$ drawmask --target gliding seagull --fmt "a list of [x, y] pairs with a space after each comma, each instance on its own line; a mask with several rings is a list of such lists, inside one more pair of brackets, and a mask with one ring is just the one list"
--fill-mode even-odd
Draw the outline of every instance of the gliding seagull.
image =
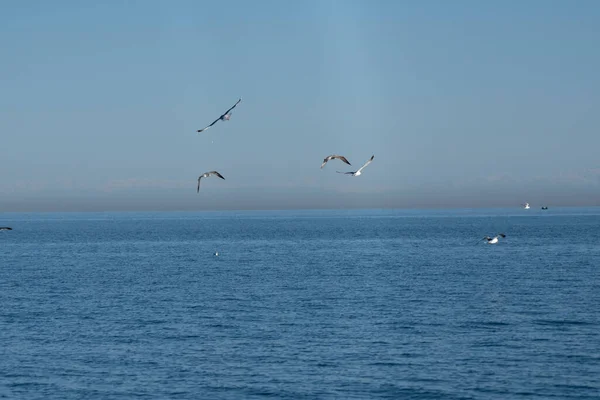
[[234, 105], [218, 118], [209, 125], [202, 129], [197, 131], [199, 133], [204, 131], [208, 129], [214, 125], [214, 124], [220, 120], [225, 121], [229, 120], [231, 116], [231, 112], [237, 105], [237, 104], [241, 102], [241, 97]]
[[353, 176], [359, 176], [361, 175], [361, 171], [373, 161], [374, 157], [374, 154], [363, 166], [356, 171], [354, 172], [344, 172], [336, 171], [337, 173], [346, 174]]
[[494, 244], [498, 243], [499, 237], [505, 238], [506, 236], [505, 234], [501, 233], [496, 236], [492, 238], [488, 236], [487, 236], [482, 239], [487, 240], [488, 245], [489, 244]]
[[524, 209], [530, 209], [530, 205], [529, 203], [525, 203], [523, 206]]
[[351, 165], [348, 161], [344, 156], [336, 155], [330, 155], [325, 158], [321, 166], [321, 170], [326, 164], [326, 163], [332, 159], [339, 159], [345, 163], [349, 165]]
[[203, 174], [198, 178], [197, 193], [199, 192], [201, 178], [206, 178], [212, 175], [215, 175], [224, 180], [225, 179], [219, 172], [215, 171], [210, 171]]
[[0, 230], [3, 230], [1, 231], [6, 230], [12, 230], [12, 228], [10, 227], [0, 227]]

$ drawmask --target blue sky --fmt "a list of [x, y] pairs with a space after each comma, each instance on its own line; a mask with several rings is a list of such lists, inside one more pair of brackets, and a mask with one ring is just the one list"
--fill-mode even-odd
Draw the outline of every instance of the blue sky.
[[[600, 100], [599, 1], [576, 1], [336, 1], [139, 1], [109, 1], [93, 5], [75, 1], [0, 1], [0, 145], [3, 161], [0, 171], [0, 211], [295, 208], [314, 207], [431, 207], [516, 206], [523, 202], [551, 205], [600, 205]], [[353, 169], [333, 160], [322, 170], [318, 169], [324, 157], [333, 153], [343, 154], [358, 168], [374, 153], [375, 161], [356, 179], [334, 173]], [[230, 119], [201, 134], [195, 133], [240, 98], [244, 99]], [[227, 179], [207, 178], [199, 195], [195, 189], [198, 175], [215, 168]]]

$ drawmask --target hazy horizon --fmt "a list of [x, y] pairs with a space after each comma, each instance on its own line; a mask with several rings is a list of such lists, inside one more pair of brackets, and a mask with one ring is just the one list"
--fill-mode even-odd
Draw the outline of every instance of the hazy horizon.
[[[599, 114], [600, 95], [599, 2], [544, 1], [488, 3], [475, 2], [313, 1], [285, 4], [270, 0], [254, 2], [232, 1], [223, 9], [219, 4], [189, 1], [170, 3], [155, 1], [87, 5], [67, 0], [50, 3], [16, 3], [2, 6], [0, 41], [5, 62], [0, 65], [0, 145], [3, 161], [0, 171], [0, 212], [295, 209], [326, 208], [422, 208], [517, 207], [528, 201], [533, 207], [600, 206]], [[220, 122], [202, 134], [196, 133], [242, 97], [229, 122]], [[221, 172], [227, 179], [203, 178], [200, 193], [196, 193], [197, 176], [212, 169]], [[359, 178], [335, 173], [357, 170], [372, 154], [376, 157]], [[325, 155], [344, 154], [353, 166], [333, 160], [320, 170]]]
[[[40, 195], [20, 196], [4, 196], [0, 204], [0, 212], [58, 212], [73, 211], [77, 212], [90, 211], [197, 211], [315, 209], [361, 209], [384, 208], [394, 209], [493, 208], [520, 208], [525, 202], [529, 202], [534, 210], [543, 206], [554, 207], [590, 207], [599, 206], [597, 190], [583, 186], [560, 186], [554, 189], [546, 187], [542, 184], [535, 187], [528, 185], [521, 185], [510, 191], [505, 191], [506, 185], [489, 185], [462, 187], [459, 193], [448, 194], [441, 199], [434, 193], [448, 188], [441, 185], [431, 185], [423, 187], [412, 187], [406, 193], [379, 191], [369, 193], [333, 191], [316, 187], [293, 188], [283, 191], [279, 188], [262, 187], [259, 193], [251, 188], [232, 188], [215, 190], [210, 196], [199, 197], [193, 188], [174, 187], [168, 190], [164, 190], [148, 187], [137, 189], [117, 189], [101, 191], [79, 191], [76, 196], [66, 197], [60, 193], [48, 191]], [[239, 202], [239, 197], [245, 198], [243, 202]], [[525, 195], [534, 191], [535, 195]]]

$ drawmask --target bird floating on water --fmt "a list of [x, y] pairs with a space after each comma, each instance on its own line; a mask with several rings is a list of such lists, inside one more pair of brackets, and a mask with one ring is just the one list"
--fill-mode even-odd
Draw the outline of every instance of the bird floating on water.
[[219, 256], [219, 255], [218, 251], [214, 253], [214, 256]]
[[215, 171], [209, 171], [199, 176], [198, 181], [197, 190], [197, 194], [199, 191], [201, 178], [206, 178], [212, 175], [215, 175], [224, 180], [225, 179], [219, 172]]
[[208, 129], [213, 126], [216, 122], [220, 121], [228, 121], [231, 117], [231, 112], [241, 101], [241, 97], [236, 103], [218, 118], [209, 125], [204, 128], [197, 131], [199, 133], [204, 131]]
[[487, 236], [482, 239], [487, 240], [487, 243], [490, 244], [494, 244], [498, 243], [499, 237], [505, 238], [506, 236], [505, 234], [501, 233], [496, 236], [492, 238], [492, 237]]
[[357, 171], [353, 172], [345, 172], [335, 171], [338, 173], [345, 174], [353, 176], [359, 176], [361, 175], [361, 171], [373, 161], [374, 157], [374, 155], [372, 155], [372, 157], [360, 168]]
[[525, 203], [523, 206], [524, 209], [530, 209], [530, 205], [529, 203]]
[[10, 227], [0, 227], [0, 231], [8, 230], [12, 230], [12, 228]]
[[321, 166], [321, 169], [325, 166], [327, 162], [333, 159], [339, 159], [345, 163], [349, 165], [351, 165], [351, 164], [344, 156], [338, 155], [328, 155], [324, 160]]

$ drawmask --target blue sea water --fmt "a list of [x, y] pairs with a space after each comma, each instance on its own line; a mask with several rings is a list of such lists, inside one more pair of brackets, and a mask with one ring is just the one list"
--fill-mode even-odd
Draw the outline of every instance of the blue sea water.
[[[318, 399], [549, 399], [600, 398], [600, 208], [559, 208], [546, 211], [513, 209], [437, 210], [379, 210], [168, 213], [120, 213], [0, 214], [0, 225], [12, 226], [15, 230], [0, 232], [0, 399], [257, 399], [261, 398]], [[502, 232], [508, 236], [497, 244], [489, 246], [480, 238]]]

